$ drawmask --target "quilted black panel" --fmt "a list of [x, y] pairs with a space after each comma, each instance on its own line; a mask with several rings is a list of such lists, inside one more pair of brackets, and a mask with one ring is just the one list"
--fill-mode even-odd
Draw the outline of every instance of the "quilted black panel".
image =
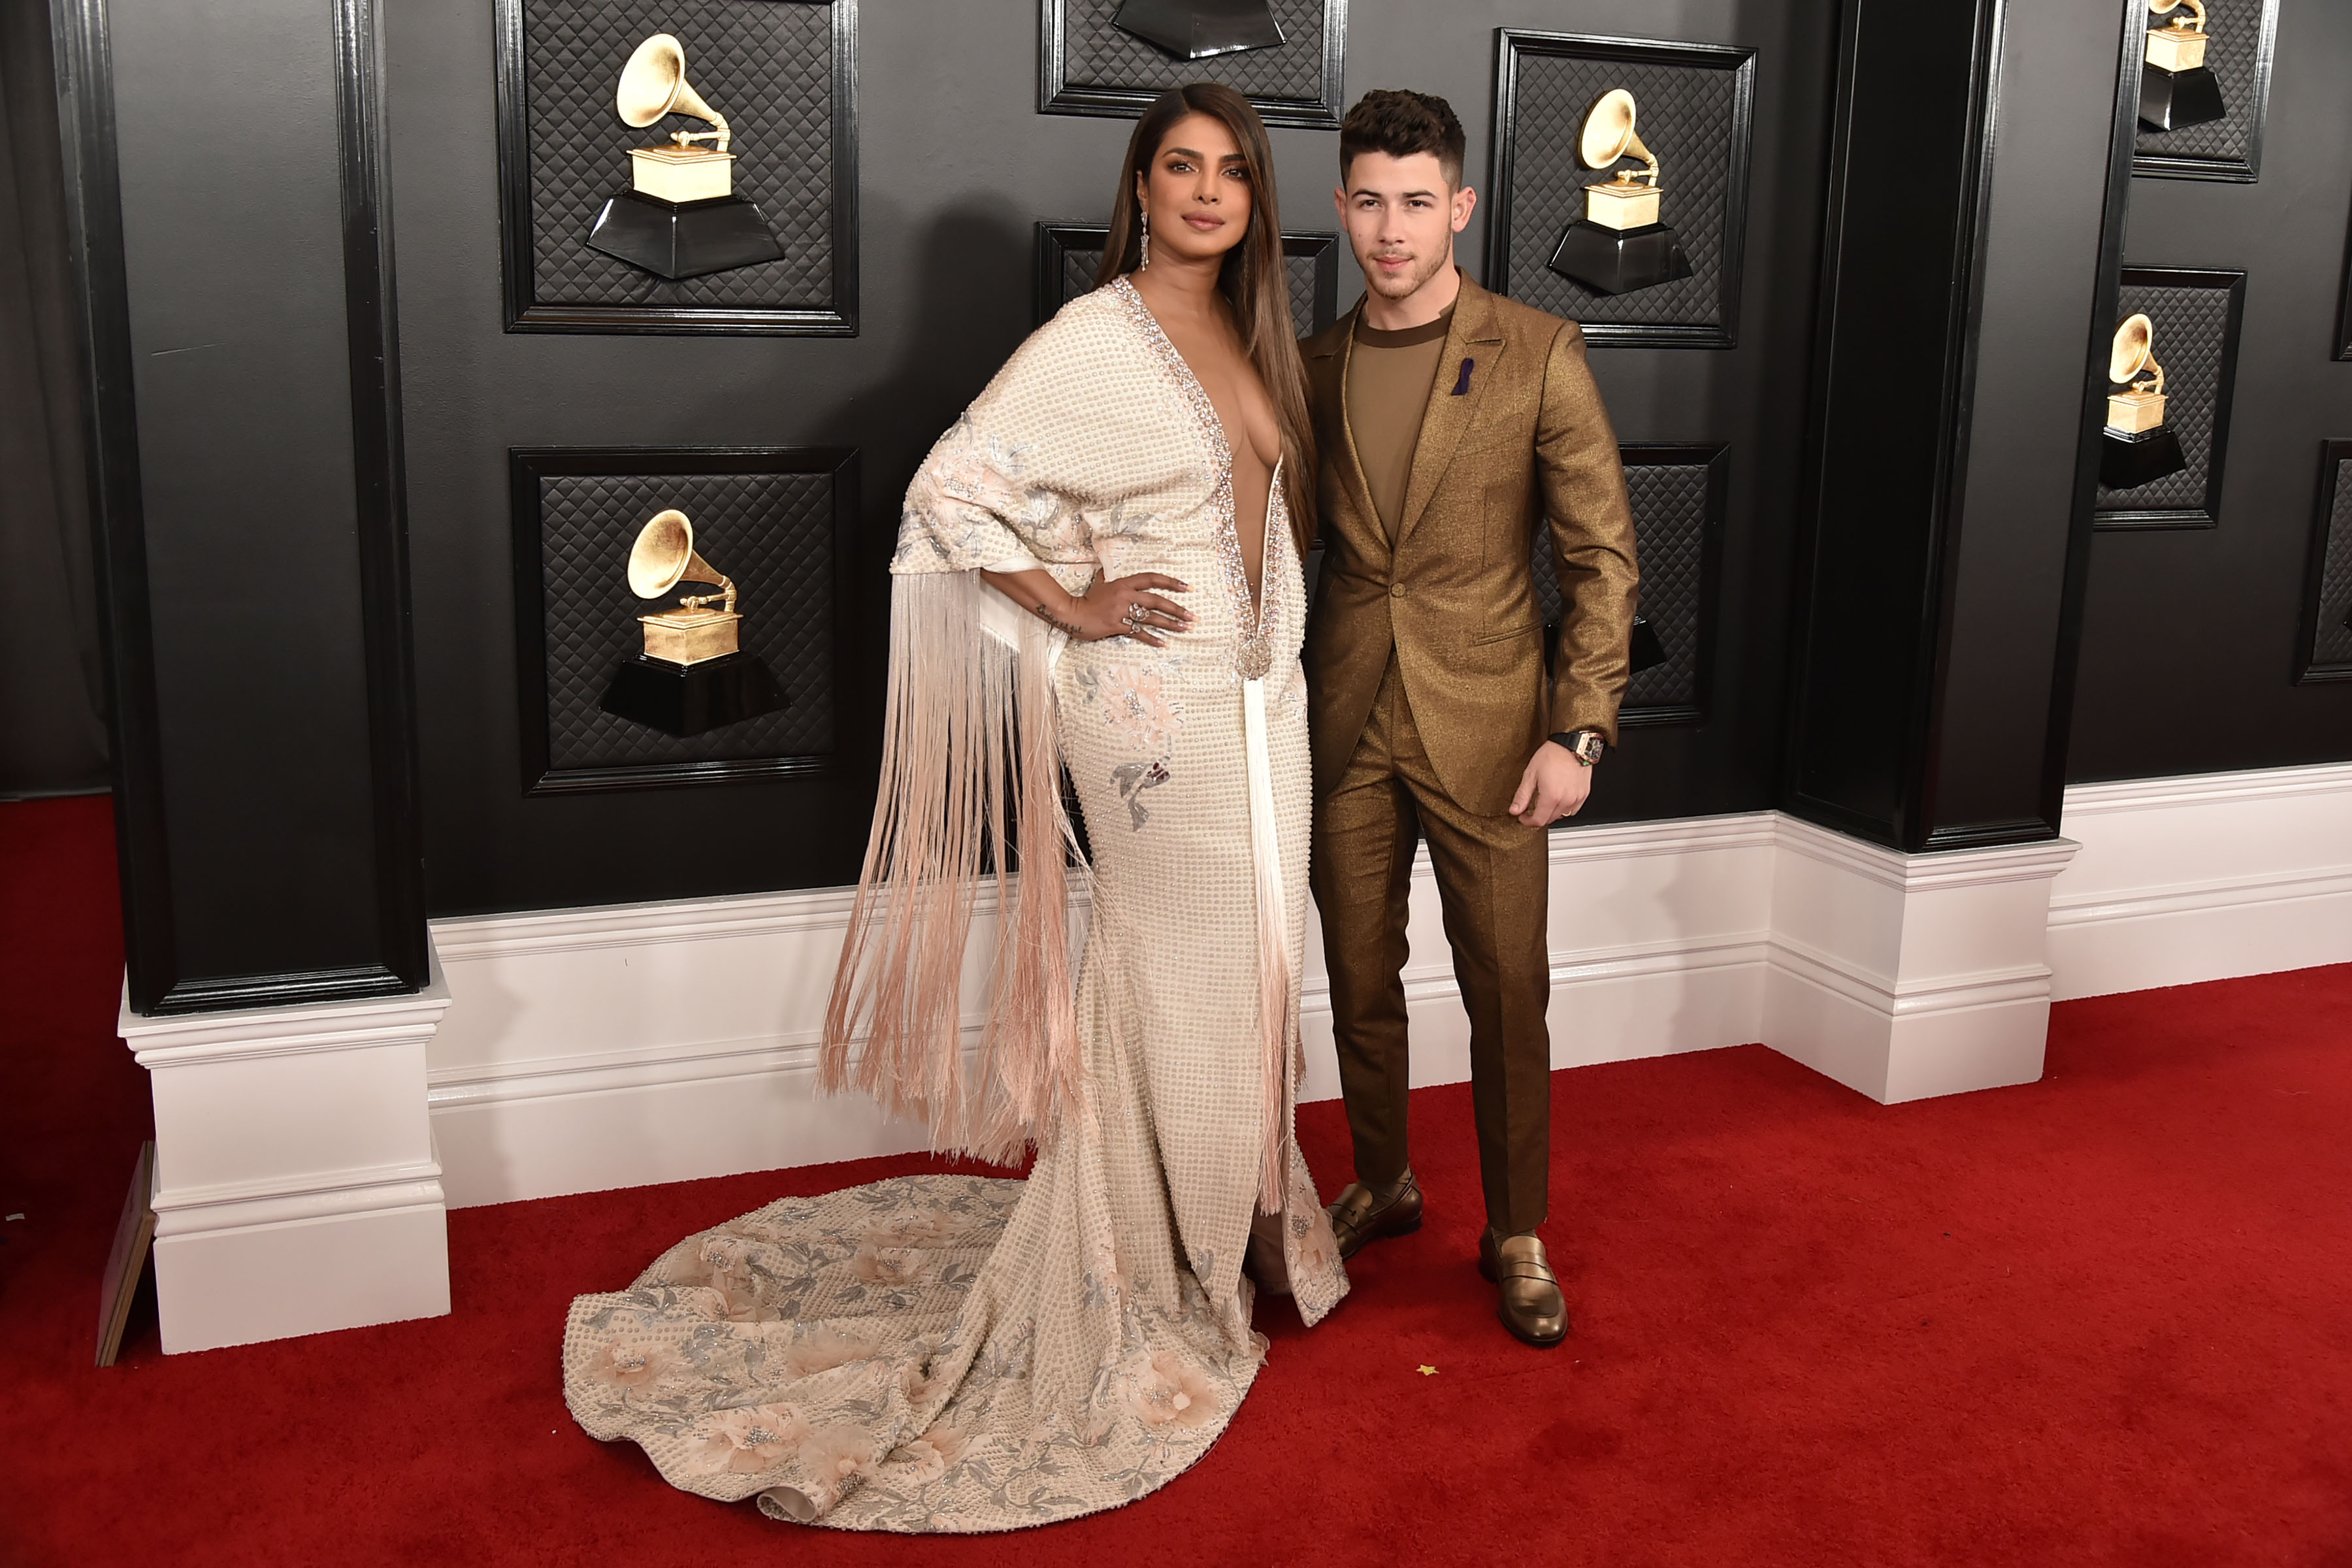
[[[1638, 449], [1626, 452], [1625, 475], [1636, 526], [1641, 613], [1657, 633], [1667, 660], [1632, 677], [1622, 705], [1627, 713], [1644, 709], [1688, 707], [1698, 700], [1709, 522], [1709, 465], [1702, 462], [1648, 463]], [[1549, 531], [1538, 528], [1532, 561], [1535, 586], [1547, 625], [1557, 625], [1563, 609], [1551, 561]]]
[[2312, 665], [2352, 673], [2352, 629], [2347, 629], [2346, 621], [2352, 614], [2352, 457], [2337, 461], [2332, 474], [2332, 501], [2324, 517], [2326, 530], [2319, 586], [2319, 605], [2311, 654]]
[[2210, 495], [2215, 429], [2230, 391], [2222, 383], [2231, 304], [2230, 290], [2222, 288], [2153, 286], [2125, 281], [2119, 296], [2118, 321], [2143, 312], [2152, 321], [2154, 355], [2166, 373], [2167, 421], [2180, 441], [2187, 467], [2179, 472], [2127, 490], [2100, 488], [2097, 510], [2103, 513], [2167, 511], [2211, 513], [2220, 498]]
[[[2207, 67], [2214, 73], [2226, 111], [2221, 119], [2168, 132], [2150, 131], [2139, 125], [2137, 147], [2140, 153], [2241, 163], [2250, 161], [2256, 139], [2255, 110], [2264, 95], [2264, 36], [2275, 30], [2276, 0], [2207, 0]], [[2151, 31], [2162, 26], [2162, 19], [2150, 16]]]
[[[1580, 323], [1719, 327], [1727, 323], [1726, 268], [1736, 278], [1736, 260], [1727, 251], [1743, 237], [1727, 234], [1731, 181], [1746, 161], [1737, 135], [1738, 73], [1729, 69], [1617, 59], [1569, 58], [1521, 49], [1507, 118], [1511, 134], [1507, 245], [1497, 290]], [[1585, 214], [1584, 187], [1606, 175], [1581, 163], [1578, 147], [1583, 123], [1595, 100], [1613, 87], [1632, 91], [1637, 105], [1637, 134], [1661, 162], [1662, 221], [1676, 230], [1692, 266], [1692, 276], [1616, 296], [1601, 295], [1549, 270], [1546, 263], [1568, 225]]]
[[[1101, 240], [1090, 246], [1075, 245], [1070, 238], [1075, 226], [1065, 226], [1058, 238], [1041, 230], [1038, 244], [1059, 247], [1059, 295], [1041, 303], [1040, 318], [1047, 318], [1063, 304], [1094, 289], [1103, 253]], [[1286, 254], [1285, 260], [1294, 326], [1301, 336], [1310, 335], [1331, 324], [1336, 313], [1323, 307], [1318, 285], [1318, 256]], [[1092, 229], [1084, 232], [1101, 237], [1103, 231]], [[1336, 247], [1337, 237], [1332, 236], [1328, 243]]]
[[[833, 5], [799, 0], [522, 0], [532, 224], [532, 303], [546, 305], [712, 307], [768, 310], [831, 310], [836, 296], [833, 254], [835, 70]], [[614, 94], [623, 63], [644, 38], [666, 30], [681, 39], [688, 83], [730, 123], [734, 193], [756, 203], [785, 251], [782, 258], [695, 279], [668, 281], [588, 247], [585, 239], [604, 200], [630, 185], [628, 149], [662, 142], [672, 131], [707, 131], [705, 122], [674, 115], [644, 131], [629, 128], [614, 113]]]
[[[557, 771], [724, 760], [828, 755], [835, 750], [834, 478], [823, 473], [550, 476], [540, 479], [550, 769]], [[635, 598], [625, 582], [624, 566], [639, 529], [656, 513], [672, 506], [687, 513], [693, 525], [696, 549], [740, 589], [741, 646], [763, 658], [792, 701], [785, 709], [683, 741], [604, 711], [597, 703], [617, 664], [643, 648], [637, 616], [663, 606]]]
[[[1345, 0], [1270, 0], [1269, 9], [1286, 37], [1281, 46], [1191, 61], [1177, 58], [1112, 25], [1123, 0], [1045, 0], [1051, 12], [1057, 12], [1063, 49], [1058, 75], [1047, 59], [1048, 109], [1091, 112], [1140, 114], [1142, 101], [1122, 108], [1100, 100], [1105, 94], [1150, 95], [1193, 81], [1218, 81], [1244, 94], [1272, 121], [1298, 122], [1301, 115], [1278, 113], [1278, 106], [1313, 109], [1313, 121], [1335, 125], [1340, 83], [1327, 78], [1326, 66], [1334, 32], [1345, 33]], [[1041, 37], [1050, 50], [1055, 20], [1050, 14]]]

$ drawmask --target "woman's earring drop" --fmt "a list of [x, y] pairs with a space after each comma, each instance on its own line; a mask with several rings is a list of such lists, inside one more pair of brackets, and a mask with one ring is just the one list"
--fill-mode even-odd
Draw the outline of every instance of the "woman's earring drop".
[[1149, 219], [1148, 208], [1139, 203], [1139, 210], [1141, 226], [1139, 247], [1139, 270], [1148, 268], [1150, 242]]

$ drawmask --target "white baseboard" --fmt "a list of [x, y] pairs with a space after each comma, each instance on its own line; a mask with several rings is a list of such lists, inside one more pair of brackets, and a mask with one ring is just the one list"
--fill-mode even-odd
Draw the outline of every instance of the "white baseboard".
[[2057, 999], [2081, 997], [2352, 961], [2352, 763], [2076, 786], [2066, 793], [2066, 828], [2084, 850], [2052, 887], [2050, 948]]
[[[2071, 845], [1905, 858], [1767, 813], [1585, 828], [1552, 837], [1552, 1061], [1562, 1068], [1766, 1040], [1880, 1100], [1955, 1091], [2036, 1077], [2048, 994], [2041, 897]], [[457, 1003], [434, 1043], [429, 1090], [450, 1203], [464, 1205], [836, 1160], [920, 1147], [919, 1131], [884, 1121], [865, 1100], [813, 1099], [814, 1056], [826, 989], [849, 911], [846, 893], [828, 890], [441, 921], [435, 936]], [[1442, 929], [1434, 876], [1423, 853], [1414, 868], [1405, 983], [1412, 1017], [1414, 1084], [1454, 1083], [1468, 1077], [1468, 1036]], [[1319, 933], [1311, 933], [1301, 1001], [1308, 1100], [1334, 1098], [1339, 1089]], [[983, 910], [967, 977], [976, 985], [992, 929]]]

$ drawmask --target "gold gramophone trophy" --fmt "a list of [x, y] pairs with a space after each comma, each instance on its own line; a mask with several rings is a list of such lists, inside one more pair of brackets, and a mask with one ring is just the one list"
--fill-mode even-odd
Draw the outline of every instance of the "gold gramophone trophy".
[[1645, 168], [1617, 171], [1611, 179], [1585, 185], [1586, 214], [1567, 227], [1547, 264], [1552, 271], [1603, 294], [1616, 295], [1692, 276], [1692, 268], [1676, 231], [1660, 221], [1662, 195], [1658, 162], [1635, 133], [1636, 104], [1629, 90], [1615, 88], [1602, 95], [1587, 117], [1580, 140], [1580, 159], [1588, 167], [1606, 171], [1628, 156], [1643, 161]]
[[587, 244], [665, 279], [683, 279], [778, 258], [783, 254], [757, 205], [732, 193], [731, 129], [686, 80], [683, 46], [667, 33], [652, 36], [636, 47], [623, 68], [616, 93], [616, 112], [627, 126], [646, 129], [674, 113], [707, 121], [710, 131], [672, 132], [668, 142], [630, 149], [632, 187], [609, 198], [598, 213]]
[[2205, 63], [2210, 37], [2203, 29], [2207, 15], [2203, 0], [2148, 0], [2149, 9], [2158, 16], [2171, 16], [2168, 26], [2150, 27], [2147, 35], [2138, 115], [2142, 124], [2151, 131], [2172, 131], [2221, 119], [2227, 112], [2216, 77]]
[[2109, 393], [2107, 422], [2102, 436], [2100, 482], [2111, 490], [2137, 488], [2181, 470], [2188, 466], [2178, 437], [2166, 423], [2165, 376], [2152, 354], [2152, 323], [2146, 314], [2134, 314], [2121, 324], [2113, 340], [2109, 370], [2110, 385], [2125, 385], [2126, 391]]
[[644, 651], [619, 666], [600, 703], [604, 710], [684, 739], [784, 706], [787, 700], [762, 659], [740, 649], [739, 588], [696, 552], [691, 523], [682, 511], [666, 509], [643, 526], [634, 545], [625, 569], [629, 588], [640, 599], [660, 598], [682, 582], [708, 583], [719, 591], [679, 597], [677, 608], [640, 616]]

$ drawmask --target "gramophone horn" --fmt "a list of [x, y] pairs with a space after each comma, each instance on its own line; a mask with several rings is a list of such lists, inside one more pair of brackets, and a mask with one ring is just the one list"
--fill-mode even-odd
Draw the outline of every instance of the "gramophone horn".
[[1580, 156], [1588, 168], [1605, 169], [1628, 154], [1644, 161], [1653, 184], [1657, 180], [1658, 162], [1635, 133], [1637, 111], [1633, 97], [1627, 89], [1616, 89], [1604, 93], [1589, 114], [1580, 135]]
[[2129, 382], [2145, 370], [2153, 369], [2158, 378], [2157, 389], [2161, 391], [2162, 373], [2152, 358], [2152, 322], [2145, 313], [2130, 316], [2118, 327], [2112, 342], [2109, 381], [2118, 384]]
[[731, 610], [737, 594], [731, 581], [709, 564], [694, 549], [691, 524], [683, 512], [669, 509], [657, 514], [642, 528], [630, 554], [626, 574], [631, 592], [639, 598], [651, 599], [663, 595], [681, 581], [705, 582], [719, 586]]
[[2171, 25], [2188, 30], [2201, 31], [2206, 18], [2206, 9], [2201, 0], [2148, 0], [2149, 9], [2156, 15], [2168, 15], [2185, 5], [2190, 13], [2188, 16], [2175, 16]]
[[631, 127], [647, 128], [672, 112], [706, 121], [714, 127], [717, 150], [727, 151], [730, 135], [728, 124], [686, 81], [683, 46], [676, 37], [665, 33], [653, 35], [639, 45], [623, 68], [616, 94], [616, 110], [620, 118]]

